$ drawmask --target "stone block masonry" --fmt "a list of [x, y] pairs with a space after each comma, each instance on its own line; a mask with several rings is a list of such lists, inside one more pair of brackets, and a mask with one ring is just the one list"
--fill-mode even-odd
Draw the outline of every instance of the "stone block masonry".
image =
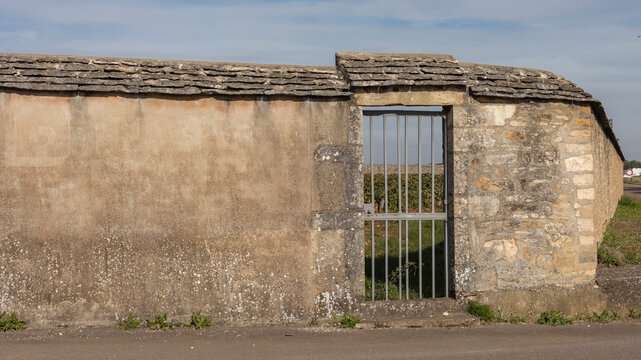
[[[462, 296], [476, 295], [504, 308], [531, 312], [532, 308], [515, 308], [512, 296], [495, 295], [504, 291], [514, 292], [542, 287], [559, 287], [560, 292], [572, 296], [568, 288], [592, 286], [595, 277], [597, 241], [601, 238], [605, 223], [612, 215], [622, 190], [621, 159], [604, 135], [590, 107], [556, 102], [519, 103], [511, 102], [497, 102], [480, 103], [470, 98], [466, 104], [454, 107], [454, 198], [456, 255], [455, 266], [457, 292]], [[592, 307], [604, 306], [603, 296], [595, 296]], [[528, 300], [521, 303], [540, 304], [543, 300]], [[576, 306], [569, 311], [578, 311]]]

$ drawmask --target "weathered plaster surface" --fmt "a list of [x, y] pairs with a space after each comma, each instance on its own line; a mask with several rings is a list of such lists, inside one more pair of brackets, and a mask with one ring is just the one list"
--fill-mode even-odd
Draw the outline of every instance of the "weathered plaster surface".
[[[316, 314], [319, 298], [328, 293], [343, 299], [353, 294], [350, 285], [359, 283], [360, 279], [344, 280], [355, 271], [346, 262], [345, 251], [358, 251], [359, 225], [336, 223], [319, 231], [312, 227], [312, 216], [318, 212], [341, 215], [349, 210], [357, 220], [360, 198], [346, 197], [355, 187], [345, 179], [359, 166], [360, 144], [349, 145], [349, 108], [346, 101], [279, 100], [169, 99], [160, 98], [57, 96], [2, 93], [0, 97], [0, 192], [0, 310], [16, 311], [33, 324], [64, 322], [95, 323], [111, 322], [131, 311], [143, 317], [166, 311], [175, 316], [185, 316], [198, 309], [212, 316], [217, 323], [260, 323], [305, 321]], [[324, 163], [313, 158], [318, 147], [328, 145], [354, 149], [350, 162]]]

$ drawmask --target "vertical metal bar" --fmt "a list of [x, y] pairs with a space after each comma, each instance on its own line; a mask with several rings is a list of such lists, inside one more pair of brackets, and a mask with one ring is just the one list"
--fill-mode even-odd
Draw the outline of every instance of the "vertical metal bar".
[[[434, 183], [435, 178], [434, 174], [435, 170], [434, 161], [434, 116], [431, 116], [431, 176], [431, 212], [434, 213], [435, 212], [434, 189], [435, 188]], [[431, 242], [432, 248], [432, 298], [436, 298], [436, 278], [435, 274], [436, 270], [435, 257], [435, 220], [432, 220], [432, 244]]]
[[[422, 159], [421, 154], [422, 132], [421, 115], [418, 118], [418, 213], [422, 213], [422, 178], [421, 163]], [[422, 278], [422, 222], [423, 221], [419, 220], [418, 237], [419, 248], [418, 253], [418, 261], [419, 283], [419, 299], [423, 299]]]
[[447, 145], [447, 125], [448, 119], [446, 115], [442, 116], [442, 121], [443, 153], [443, 180], [442, 193], [444, 208], [444, 212], [446, 215], [446, 219], [444, 223], [444, 231], [445, 265], [445, 297], [449, 297], [449, 286], [448, 241], [448, 204], [447, 200], [448, 196], [448, 184], [447, 179], [448, 168]]
[[[374, 175], [373, 152], [373, 120], [372, 116], [369, 116], [369, 132], [370, 168], [370, 175], [371, 203], [374, 207], [375, 202]], [[375, 300], [375, 224], [374, 220], [371, 220], [371, 301]]]
[[[398, 184], [398, 200], [397, 207], [398, 213], [402, 213], [402, 206], [401, 208], [402, 200], [401, 165], [401, 160], [400, 121], [400, 117], [396, 115], [397, 133], [397, 170], [398, 176], [397, 180]], [[402, 220], [398, 220], [398, 258], [399, 256], [398, 263], [399, 274], [398, 279], [398, 296], [399, 300], [401, 299], [402, 289], [402, 276], [401, 272], [402, 266]]]
[[[384, 159], [384, 192], [385, 210], [385, 214], [389, 213], [388, 212], [388, 179], [387, 158], [386, 131], [387, 117], [383, 115], [383, 137]], [[385, 292], [386, 300], [389, 300], [388, 277], [388, 229], [389, 221], [385, 219]]]
[[[405, 213], [408, 213], [408, 148], [408, 117], [406, 116], [404, 117], [405, 123], [405, 132], [404, 136], [405, 144], [405, 203]], [[406, 253], [405, 262], [406, 267], [405, 270], [406, 296], [406, 300], [409, 300], [409, 245], [408, 241], [409, 235], [409, 223], [407, 219], [405, 222], [405, 255]]]

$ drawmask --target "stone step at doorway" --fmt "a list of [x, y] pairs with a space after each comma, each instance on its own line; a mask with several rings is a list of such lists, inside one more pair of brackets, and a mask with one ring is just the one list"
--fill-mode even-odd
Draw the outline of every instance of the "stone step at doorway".
[[479, 322], [477, 318], [467, 313], [464, 305], [451, 298], [438, 298], [436, 299], [406, 300], [374, 301], [363, 302], [357, 305], [352, 308], [352, 313], [362, 319], [359, 327], [366, 328], [389, 327], [397, 328], [402, 327], [429, 327], [452, 326], [477, 326]]

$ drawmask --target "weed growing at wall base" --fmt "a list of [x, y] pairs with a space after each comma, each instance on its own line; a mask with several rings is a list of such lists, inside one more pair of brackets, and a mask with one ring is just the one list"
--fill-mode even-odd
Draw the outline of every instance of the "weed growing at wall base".
[[524, 323], [529, 323], [528, 319], [522, 316], [514, 314], [513, 314], [509, 316], [501, 319], [504, 322], [513, 323], [511, 324]]
[[489, 305], [476, 301], [472, 300], [468, 302], [468, 311], [471, 315], [475, 316], [481, 320], [488, 323], [499, 322], [504, 322], [516, 324], [517, 323], [526, 323], [530, 322], [524, 317], [516, 314], [513, 314], [507, 317], [503, 317]]
[[621, 319], [621, 315], [620, 317], [616, 312], [611, 312], [608, 310], [602, 310], [604, 311], [600, 314], [593, 312], [593, 314], [588, 317], [588, 320], [592, 322], [597, 322], [606, 323]]
[[167, 321], [167, 313], [163, 313], [155, 316], [154, 320], [147, 320], [146, 323], [148, 327], [154, 330], [166, 330], [171, 329], [175, 327], [179, 327], [182, 325], [179, 321], [175, 323]]
[[497, 321], [499, 318], [498, 312], [494, 311], [490, 305], [484, 304], [478, 301], [472, 300], [468, 304], [468, 313], [479, 318], [480, 319], [488, 323]]
[[538, 324], [554, 326], [566, 325], [567, 324], [572, 324], [573, 320], [566, 318], [560, 311], [556, 310], [551, 310], [553, 311], [548, 311], [541, 314], [539, 319], [537, 321]]
[[14, 313], [8, 314], [3, 311], [0, 315], [0, 331], [5, 332], [11, 331], [22, 330], [27, 328], [26, 322], [18, 319], [17, 315]]
[[611, 251], [607, 249], [601, 248], [597, 250], [597, 260], [599, 264], [602, 264], [608, 267], [617, 266], [621, 265], [621, 261], [619, 257]]
[[333, 320], [332, 324], [338, 327], [345, 328], [355, 328], [356, 325], [361, 321], [359, 318], [348, 313], [344, 313], [340, 318], [336, 315], [332, 315], [333, 319]]
[[129, 313], [128, 317], [117, 323], [116, 326], [118, 329], [127, 330], [132, 330], [140, 328], [141, 322], [142, 324], [142, 319], [134, 319], [132, 313]]
[[195, 329], [200, 329], [208, 327], [212, 326], [211, 325], [211, 319], [210, 317], [205, 315], [203, 316], [199, 310], [198, 312], [196, 312], [192, 313], [190, 322], [184, 324], [185, 327], [189, 327]]
[[631, 309], [628, 315], [628, 317], [632, 318], [633, 319], [641, 319], [641, 310], [637, 309]]

